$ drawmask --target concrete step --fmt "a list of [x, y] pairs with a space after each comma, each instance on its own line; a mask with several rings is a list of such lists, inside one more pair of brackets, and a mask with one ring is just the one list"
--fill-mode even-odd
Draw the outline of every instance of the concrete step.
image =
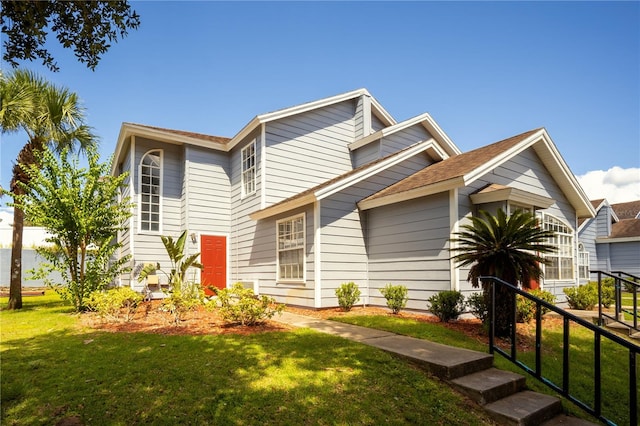
[[478, 403], [484, 405], [512, 395], [525, 389], [526, 383], [525, 377], [519, 374], [494, 368], [484, 370], [455, 379], [450, 382], [456, 389]]
[[562, 405], [559, 398], [526, 390], [485, 405], [487, 412], [497, 421], [502, 424], [528, 426], [539, 425], [546, 421], [551, 419], [562, 413]]

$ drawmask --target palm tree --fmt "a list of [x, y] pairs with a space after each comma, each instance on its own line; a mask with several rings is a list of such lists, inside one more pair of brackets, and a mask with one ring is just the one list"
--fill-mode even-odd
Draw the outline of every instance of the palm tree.
[[[84, 112], [77, 95], [64, 88], [53, 85], [30, 71], [17, 70], [7, 76], [0, 73], [0, 129], [3, 134], [23, 130], [27, 135], [28, 141], [19, 153], [12, 170], [13, 174], [10, 189], [13, 194], [23, 194], [24, 190], [21, 184], [27, 184], [29, 179], [22, 166], [37, 163], [37, 154], [47, 146], [58, 152], [65, 147], [72, 147], [77, 143], [82, 150], [96, 143], [89, 127], [84, 124]], [[18, 208], [14, 208], [9, 305], [8, 309], [20, 309], [22, 305], [21, 289], [22, 285], [22, 241], [24, 221], [24, 212]]]
[[[548, 263], [542, 255], [555, 251], [555, 247], [546, 243], [555, 233], [541, 229], [536, 217], [528, 212], [517, 210], [508, 217], [501, 208], [495, 216], [480, 210], [480, 217], [471, 217], [471, 223], [462, 225], [462, 230], [451, 240], [455, 245], [452, 251], [457, 252], [452, 258], [461, 266], [471, 266], [467, 277], [474, 287], [479, 287], [479, 276], [494, 276], [514, 285], [520, 285], [525, 288], [529, 288], [531, 280], [539, 280], [543, 274], [541, 264]], [[496, 336], [510, 336], [514, 306], [512, 296], [504, 286], [496, 286]], [[491, 301], [486, 286], [484, 292], [485, 301]]]

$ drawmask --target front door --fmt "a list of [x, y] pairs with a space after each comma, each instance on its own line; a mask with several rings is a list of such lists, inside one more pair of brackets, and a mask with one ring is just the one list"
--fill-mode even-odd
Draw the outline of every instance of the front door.
[[201, 235], [201, 261], [204, 267], [201, 273], [201, 282], [207, 295], [213, 295], [212, 291], [207, 289], [207, 286], [213, 286], [221, 289], [226, 287], [226, 236], [221, 236]]

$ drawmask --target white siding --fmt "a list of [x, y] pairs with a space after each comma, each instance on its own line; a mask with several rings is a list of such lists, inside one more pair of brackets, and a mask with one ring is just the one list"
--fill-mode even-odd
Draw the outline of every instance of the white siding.
[[370, 210], [368, 214], [369, 262], [369, 284], [371, 297], [370, 304], [385, 306], [386, 302], [379, 289], [389, 283], [406, 286], [409, 291], [409, 300], [406, 308], [427, 310], [426, 300], [437, 292], [450, 289], [448, 240], [449, 236], [449, 216], [448, 193], [441, 193], [426, 197]]
[[187, 151], [186, 174], [185, 185], [188, 189], [188, 195], [185, 197], [188, 201], [187, 213], [188, 221], [189, 232], [216, 234], [228, 234], [230, 230], [231, 207], [230, 203], [231, 197], [231, 189], [229, 167], [229, 160], [227, 154], [223, 152], [190, 147]]
[[401, 150], [416, 143], [431, 139], [432, 137], [421, 124], [417, 124], [397, 132], [382, 139], [381, 143], [380, 156], [383, 157]]
[[267, 183], [266, 206], [273, 204], [342, 174], [352, 169], [348, 144], [354, 141], [354, 125], [355, 101], [347, 101], [327, 107], [269, 123], [266, 126], [267, 165], [266, 176]]
[[366, 213], [360, 212], [355, 204], [362, 199], [421, 169], [431, 163], [426, 154], [419, 154], [380, 173], [341, 191], [321, 201], [322, 267], [322, 307], [338, 306], [335, 290], [343, 283], [353, 281], [360, 287], [362, 294], [362, 302], [366, 301], [369, 294], [367, 282], [368, 278], [366, 235]]

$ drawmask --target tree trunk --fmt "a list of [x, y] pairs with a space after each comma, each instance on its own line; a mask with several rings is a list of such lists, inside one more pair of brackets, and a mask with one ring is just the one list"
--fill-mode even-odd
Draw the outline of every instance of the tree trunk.
[[[13, 230], [12, 244], [9, 300], [8, 309], [22, 309], [22, 248], [24, 221], [24, 213], [22, 209], [14, 207]], [[12, 169], [13, 175], [10, 187], [13, 194], [20, 195], [24, 195], [24, 190], [18, 183], [26, 184], [30, 181], [29, 177], [20, 166], [34, 164], [36, 161], [35, 153], [41, 151], [44, 147], [44, 141], [40, 138], [36, 137], [31, 140], [22, 148]]]
[[8, 309], [22, 309], [22, 248], [24, 217], [24, 212], [20, 209], [14, 207], [13, 229], [11, 259], [11, 271]]
[[514, 316], [515, 306], [514, 293], [509, 291], [504, 285], [494, 284], [496, 286], [495, 297], [495, 336], [500, 337], [507, 338], [511, 336], [511, 331], [514, 324]]

